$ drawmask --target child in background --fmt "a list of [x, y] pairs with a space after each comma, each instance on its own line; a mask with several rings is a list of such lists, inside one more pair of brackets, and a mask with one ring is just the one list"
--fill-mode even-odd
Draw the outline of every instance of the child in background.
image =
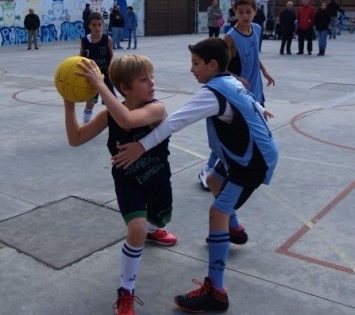
[[[90, 33], [81, 39], [80, 56], [86, 57], [95, 61], [104, 76], [106, 85], [108, 86], [112, 93], [114, 93], [113, 87], [108, 75], [108, 69], [113, 55], [112, 42], [111, 38], [107, 34], [103, 34], [104, 30], [104, 20], [100, 13], [94, 12], [89, 15], [88, 20], [88, 26]], [[98, 94], [95, 97], [87, 102], [83, 114], [83, 122], [87, 123], [91, 118], [94, 105], [98, 102]]]
[[[168, 146], [169, 139], [165, 139], [162, 143], [142, 156], [137, 162], [124, 170], [113, 165], [112, 171], [118, 203], [122, 215], [127, 225], [127, 236], [122, 248], [121, 257], [121, 284], [118, 290], [118, 297], [115, 306], [117, 315], [134, 315], [134, 295], [135, 283], [141, 261], [144, 243], [147, 240], [163, 245], [175, 245], [177, 240], [176, 236], [162, 229], [171, 219], [172, 208], [171, 173], [168, 158], [169, 153]], [[99, 74], [96, 78], [96, 85], [107, 106], [86, 124], [80, 126], [77, 121], [75, 113], [75, 104], [64, 100], [65, 108], [66, 129], [69, 142], [72, 146], [78, 146], [92, 139], [108, 127], [109, 133], [107, 145], [112, 156], [118, 153], [117, 144], [137, 141], [148, 133], [161, 121], [166, 117], [166, 112], [163, 104], [154, 99], [154, 86], [153, 67], [149, 59], [143, 56], [135, 55], [128, 55], [112, 60], [109, 70], [109, 75], [116, 89], [126, 98], [122, 104], [111, 92]], [[118, 116], [109, 110], [113, 108], [121, 108], [126, 114]], [[93, 64], [85, 64], [81, 66], [86, 72]]]
[[[224, 271], [229, 249], [229, 221], [231, 214], [241, 207], [251, 195], [262, 183], [269, 184], [277, 163], [278, 149], [264, 117], [264, 108], [255, 100], [254, 96], [245, 89], [236, 78], [227, 72], [227, 67], [230, 60], [230, 52], [226, 42], [218, 38], [209, 38], [189, 47], [192, 62], [191, 71], [198, 81], [204, 85], [189, 102], [168, 117], [148, 135], [136, 142], [119, 146], [120, 151], [118, 155], [113, 156], [113, 164], [126, 168], [143, 154], [162, 142], [173, 133], [203, 118], [207, 118], [207, 127], [209, 144], [212, 152], [216, 154], [219, 160], [213, 171], [207, 179], [209, 186], [215, 198], [209, 213], [209, 230], [208, 243], [209, 253], [208, 274], [200, 288], [186, 294], [175, 296], [175, 303], [184, 310], [191, 312], [226, 311], [229, 305], [227, 293], [224, 288]], [[124, 111], [117, 106], [111, 110], [116, 112], [117, 116], [124, 116]]]

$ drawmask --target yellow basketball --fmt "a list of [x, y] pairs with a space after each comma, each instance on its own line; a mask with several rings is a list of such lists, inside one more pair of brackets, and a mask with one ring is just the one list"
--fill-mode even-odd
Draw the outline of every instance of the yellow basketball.
[[[73, 56], [66, 59], [59, 64], [55, 74], [55, 85], [58, 92], [63, 98], [69, 101], [74, 102], [83, 102], [88, 101], [94, 97], [98, 93], [97, 89], [92, 86], [88, 80], [84, 77], [78, 76], [75, 72], [81, 71], [78, 65], [83, 59], [90, 61], [90, 59], [79, 56]], [[100, 72], [98, 67], [94, 70]]]

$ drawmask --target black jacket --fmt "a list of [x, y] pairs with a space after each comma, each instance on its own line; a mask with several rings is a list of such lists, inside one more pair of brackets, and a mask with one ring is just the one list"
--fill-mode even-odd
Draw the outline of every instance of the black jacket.
[[337, 15], [338, 11], [342, 13], [343, 15], [344, 13], [344, 11], [340, 9], [339, 5], [335, 2], [332, 2], [327, 5], [327, 9], [330, 14], [331, 17], [337, 17]]
[[24, 22], [24, 26], [26, 30], [35, 30], [39, 29], [40, 25], [40, 21], [39, 16], [33, 13], [31, 14], [27, 14], [25, 17]]
[[329, 13], [327, 9], [321, 10], [323, 9], [321, 9], [316, 12], [315, 21], [315, 26], [317, 31], [319, 31], [328, 30], [331, 19], [330, 13]]
[[284, 9], [280, 14], [280, 20], [281, 32], [284, 33], [293, 33], [295, 30], [295, 25], [296, 15], [294, 10]]
[[264, 12], [261, 8], [257, 8], [256, 14], [253, 20], [253, 22], [259, 24], [262, 28], [263, 30], [264, 24], [264, 23], [266, 19]]
[[113, 27], [123, 27], [125, 26], [124, 19], [120, 12], [120, 11], [113, 9], [111, 13], [110, 14], [110, 26]]
[[83, 20], [84, 26], [87, 26], [88, 24], [88, 19], [91, 13], [92, 12], [90, 8], [85, 8], [85, 9], [82, 14], [82, 18]]

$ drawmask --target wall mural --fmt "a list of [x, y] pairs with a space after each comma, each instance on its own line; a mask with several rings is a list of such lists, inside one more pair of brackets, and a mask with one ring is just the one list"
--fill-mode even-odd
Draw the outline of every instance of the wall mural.
[[[103, 12], [105, 11], [109, 13], [114, 3], [118, 2], [124, 10], [129, 5], [133, 6], [138, 18], [138, 24], [137, 35], [144, 35], [144, 0], [119, 0], [121, 1], [113, 0], [0, 0], [0, 46], [18, 45], [27, 43], [27, 33], [24, 27], [24, 18], [28, 13], [28, 9], [32, 8], [36, 14], [40, 17], [41, 25], [39, 32], [39, 41], [46, 43], [58, 41], [78, 40], [84, 36], [84, 31], [82, 18], [82, 14], [86, 3], [90, 3], [92, 10], [98, 12]], [[108, 21], [105, 21], [106, 27], [108, 26]]]

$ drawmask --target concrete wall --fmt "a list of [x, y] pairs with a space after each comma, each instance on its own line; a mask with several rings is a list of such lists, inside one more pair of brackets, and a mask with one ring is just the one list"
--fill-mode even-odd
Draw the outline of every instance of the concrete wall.
[[[61, 40], [65, 41], [80, 39], [84, 34], [82, 19], [82, 12], [86, 3], [90, 3], [93, 10], [98, 12], [109, 11], [113, 4], [114, 0], [19, 0], [0, 0], [0, 46], [17, 45], [23, 44], [27, 42], [27, 35], [23, 22], [29, 8], [33, 8], [36, 14], [40, 17], [41, 23], [39, 34], [39, 41], [46, 43]], [[138, 20], [138, 35], [144, 35], [144, 0], [127, 0], [126, 3], [133, 6], [137, 14]]]

